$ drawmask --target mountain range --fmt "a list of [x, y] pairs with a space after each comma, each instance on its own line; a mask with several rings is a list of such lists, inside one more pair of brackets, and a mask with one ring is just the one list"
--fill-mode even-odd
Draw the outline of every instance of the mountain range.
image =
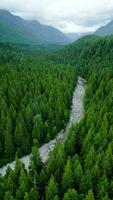
[[87, 32], [89, 33], [64, 33], [57, 29], [51, 26], [44, 25], [35, 20], [29, 21], [31, 20], [26, 20], [20, 17], [14, 15], [9, 12], [9, 11], [0, 9], [0, 42], [5, 42], [23, 44], [48, 44], [67, 44], [72, 42], [86, 35], [93, 34], [95, 34], [101, 36], [109, 35], [113, 34], [113, 21], [112, 21], [106, 25], [101, 27], [93, 33]]
[[59, 30], [51, 26], [48, 26], [40, 24], [38, 21], [31, 21], [25, 20], [17, 16], [12, 15], [11, 13], [5, 10], [0, 10], [0, 41], [4, 42], [23, 43], [29, 44], [44, 43], [50, 43], [65, 44], [70, 42], [69, 38], [63, 33]]

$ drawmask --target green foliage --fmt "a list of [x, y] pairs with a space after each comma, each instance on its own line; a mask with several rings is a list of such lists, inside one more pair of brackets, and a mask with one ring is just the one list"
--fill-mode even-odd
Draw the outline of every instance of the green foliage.
[[76, 190], [74, 189], [70, 189], [66, 192], [68, 193], [65, 193], [63, 200], [78, 200], [78, 195]]
[[30, 199], [34, 200], [38, 200], [39, 199], [39, 195], [37, 190], [35, 189], [37, 188], [31, 188], [30, 193]]
[[[17, 158], [16, 167], [13, 171], [9, 169], [4, 177], [0, 177], [0, 199], [14, 199], [18, 200], [31, 199], [64, 200], [70, 199], [99, 200], [108, 200], [113, 198], [113, 72], [113, 37], [102, 38], [94, 36], [89, 36], [81, 39], [75, 43], [66, 47], [61, 51], [44, 57], [45, 62], [38, 58], [38, 62], [35, 57], [36, 53], [30, 55], [26, 52], [17, 53], [15, 57], [15, 65], [11, 65], [14, 61], [10, 56], [12, 55], [8, 52], [9, 58], [5, 58], [3, 51], [4, 47], [1, 48], [0, 55], [4, 57], [4, 62], [0, 66], [1, 77], [0, 88], [0, 154], [1, 158], [0, 162], [11, 160], [17, 150], [17, 155], [21, 155], [30, 151], [32, 146], [33, 155], [29, 172], [26, 171], [23, 166]], [[68, 120], [72, 94], [77, 75], [83, 75], [87, 80], [87, 86], [85, 92], [84, 102], [85, 114], [83, 119], [71, 128], [67, 140], [62, 143], [57, 143], [47, 163], [43, 166], [38, 153], [39, 145], [50, 139], [54, 138], [56, 133], [63, 128]], [[49, 58], [54, 59], [49, 63], [45, 60]], [[73, 67], [69, 65], [76, 65], [79, 71]], [[66, 63], [61, 65], [57, 64], [59, 62]]]
[[50, 178], [50, 180], [47, 187], [46, 194], [46, 200], [54, 200], [52, 199], [56, 198], [56, 196], [58, 193], [58, 189], [57, 185], [53, 176]]
[[[71, 129], [67, 140], [64, 145], [64, 150], [62, 151], [65, 156], [64, 163], [68, 162], [68, 156], [70, 156], [71, 164], [65, 164], [61, 173], [61, 177], [58, 181], [61, 195], [66, 192], [67, 189], [74, 187], [78, 193], [79, 199], [112, 199], [112, 193], [113, 161], [113, 122], [113, 115], [112, 111], [113, 105], [113, 77], [112, 73], [113, 69], [113, 37], [108, 37], [102, 38], [95, 36], [86, 36], [73, 44], [67, 47], [62, 51], [52, 55], [53, 60], [55, 59], [59, 62], [68, 63], [71, 65], [76, 65], [79, 70], [79, 74], [83, 76], [88, 80], [87, 84], [84, 101], [85, 115], [84, 119], [82, 119], [80, 123], [76, 125]], [[48, 165], [48, 167], [50, 163], [54, 163], [53, 166], [57, 163], [51, 160], [56, 157], [52, 155]], [[53, 174], [52, 166], [50, 172]]]
[[13, 200], [14, 199], [12, 195], [11, 196], [10, 192], [6, 192], [4, 200]]
[[89, 190], [87, 195], [86, 196], [85, 200], [94, 200], [94, 196], [92, 190]]
[[27, 193], [25, 193], [24, 200], [29, 200], [29, 194]]
[[62, 178], [62, 184], [63, 192], [65, 192], [70, 188], [73, 186], [73, 174], [71, 165], [71, 161], [72, 160], [68, 159], [66, 165], [64, 169], [64, 172]]
[[[26, 51], [19, 50], [18, 49], [16, 53], [16, 47], [7, 45], [3, 44], [5, 45], [1, 45], [0, 52], [0, 75], [1, 73], [0, 82], [0, 144], [0, 153], [1, 157], [0, 164], [10, 161], [15, 158], [15, 152], [17, 152], [19, 157], [30, 152], [33, 144], [33, 140], [37, 139], [40, 145], [46, 141], [47, 142], [55, 136], [61, 128], [63, 128], [68, 120], [73, 90], [77, 80], [76, 72], [73, 67], [69, 67], [62, 65], [58, 65], [50, 63], [45, 60], [41, 61], [40, 57], [40, 53], [35, 53]], [[3, 60], [1, 56], [5, 57]], [[7, 54], [5, 51], [6, 48]]]

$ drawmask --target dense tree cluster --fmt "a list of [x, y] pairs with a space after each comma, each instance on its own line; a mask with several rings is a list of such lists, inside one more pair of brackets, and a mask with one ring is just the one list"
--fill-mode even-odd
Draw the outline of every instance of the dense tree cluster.
[[[73, 67], [67, 67], [63, 65], [59, 65], [51, 64], [46, 62], [38, 61], [38, 59], [34, 59], [30, 60], [32, 58], [27, 59], [27, 56], [20, 52], [8, 51], [8, 56], [11, 60], [11, 63], [5, 59], [5, 64], [0, 65], [0, 125], [0, 164], [14, 159], [16, 151], [19, 157], [31, 151], [31, 145], [33, 144], [33, 140], [37, 138], [39, 145], [50, 140], [50, 139], [54, 138], [58, 131], [64, 126], [68, 119], [69, 115], [72, 96], [73, 90], [76, 84], [76, 73]], [[13, 61], [12, 59], [13, 54]], [[4, 57], [4, 51], [3, 54]]]
[[[71, 65], [76, 64], [79, 69], [78, 74], [83, 75], [87, 80], [87, 85], [84, 100], [85, 116], [80, 122], [71, 128], [67, 140], [63, 143], [58, 142], [55, 147], [53, 152], [51, 152], [49, 161], [44, 166], [42, 163], [37, 148], [39, 137], [33, 137], [34, 141], [32, 152], [33, 151], [30, 169], [28, 173], [17, 158], [15, 171], [8, 169], [6, 175], [0, 179], [0, 198], [5, 200], [9, 199], [20, 200], [36, 200], [40, 199], [51, 200], [113, 200], [113, 72], [112, 58], [113, 46], [112, 48], [113, 41], [112, 37], [102, 38], [102, 39], [95, 36], [90, 36], [88, 40], [87, 36], [71, 46], [67, 47], [68, 51], [66, 49], [59, 53], [59, 61]], [[73, 71], [72, 68], [58, 68], [56, 64], [54, 67], [48, 66], [46, 69], [44, 66], [43, 71], [49, 69], [52, 73], [47, 74], [48, 70], [46, 72], [47, 76], [51, 77], [57, 77], [53, 74], [57, 71], [57, 74], [67, 72], [66, 81], [71, 79]], [[43, 112], [33, 117], [32, 123], [35, 124], [35, 120], [40, 122], [40, 114], [43, 120]], [[33, 126], [34, 132], [38, 135], [35, 131], [40, 130], [40, 127], [44, 127], [44, 123], [39, 123], [40, 125], [38, 128]], [[27, 70], [24, 66], [25, 74], [28, 74], [30, 69], [33, 75], [33, 71], [27, 65]], [[65, 114], [64, 109], [60, 121], [64, 120]], [[28, 116], [28, 128], [31, 124], [31, 120]], [[59, 129], [63, 126], [58, 119], [58, 124]], [[62, 94], [62, 88], [67, 84], [64, 82], [60, 89]], [[10, 127], [11, 122], [9, 119], [7, 127]], [[36, 75], [36, 65], [32, 69], [34, 70]], [[58, 57], [58, 52], [56, 54], [55, 63]], [[55, 55], [50, 55], [52, 60]], [[40, 74], [42, 69], [42, 64], [40, 69], [39, 64]], [[65, 78], [61, 78], [61, 82], [65, 80]], [[69, 82], [71, 88], [73, 82]], [[70, 100], [68, 98], [68, 104], [71, 99], [71, 95], [70, 94]], [[54, 104], [50, 101], [50, 107]], [[49, 88], [53, 89], [54, 84]], [[56, 94], [53, 92], [53, 99]], [[26, 81], [25, 79], [23, 86], [23, 89]], [[49, 101], [46, 99], [44, 103]], [[48, 123], [48, 127], [52, 126]], [[79, 50], [76, 49], [79, 45]], [[53, 109], [51, 114], [54, 114]], [[72, 89], [66, 92], [72, 91], [73, 87]], [[18, 111], [21, 110], [19, 106]], [[12, 141], [14, 138], [12, 134]], [[70, 69], [72, 73], [70, 75]], [[29, 99], [28, 95], [26, 99]], [[13, 71], [15, 72], [15, 67]], [[65, 97], [62, 102], [64, 102]], [[57, 108], [59, 108], [59, 103]], [[4, 91], [6, 91], [4, 87]], [[25, 121], [27, 123], [26, 118]]]
[[[45, 171], [49, 177], [54, 176], [57, 185], [59, 185], [59, 198], [64, 200], [67, 195], [69, 197], [66, 199], [83, 199], [96, 200], [113, 199], [112, 186], [113, 178], [113, 114], [113, 77], [110, 69], [102, 69], [94, 73], [94, 70], [89, 80], [87, 85], [85, 98], [84, 100], [84, 104], [86, 112], [85, 117], [81, 122], [73, 127], [70, 131], [67, 141], [63, 144], [58, 145], [55, 150], [49, 161], [47, 166], [45, 167]], [[70, 197], [71, 194], [67, 194], [72, 190], [74, 190], [76, 194], [75, 197]], [[59, 160], [59, 154], [61, 159]]]

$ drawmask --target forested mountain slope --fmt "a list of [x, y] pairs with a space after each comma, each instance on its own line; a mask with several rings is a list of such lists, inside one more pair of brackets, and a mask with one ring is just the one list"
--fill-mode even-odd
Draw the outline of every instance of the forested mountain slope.
[[38, 21], [31, 21], [25, 20], [17, 16], [12, 15], [11, 13], [5, 10], [1, 10], [0, 8], [0, 42], [10, 42], [20, 44], [43, 44], [47, 43], [64, 44], [69, 42], [69, 40], [67, 36], [59, 30], [53, 27], [40, 24]]
[[[73, 89], [72, 85], [78, 75], [84, 76], [87, 81], [86, 93], [84, 100], [85, 116], [80, 123], [71, 128], [68, 138], [64, 144], [58, 143], [50, 157], [47, 164], [43, 165], [37, 152], [37, 133], [32, 149], [33, 155], [29, 172], [26, 171], [18, 159], [15, 170], [13, 171], [9, 169], [4, 177], [1, 177], [0, 182], [0, 198], [5, 200], [9, 199], [13, 200], [36, 200], [40, 199], [53, 200], [113, 200], [113, 111], [113, 41], [113, 37], [104, 37], [102, 38], [94, 36], [88, 36], [90, 37], [85, 37], [79, 40], [75, 43], [66, 47], [58, 52], [45, 56], [45, 60], [48, 59], [50, 61], [46, 69], [46, 64], [42, 65], [41, 63], [29, 67], [29, 62], [24, 61], [25, 65], [18, 65], [15, 62], [15, 67], [12, 68], [12, 63], [3, 65], [1, 63], [2, 81], [4, 81], [6, 76], [8, 81], [5, 87], [2, 86], [1, 94], [3, 94], [3, 101], [6, 101], [5, 105], [10, 105], [6, 98], [9, 94], [8, 86], [11, 80], [15, 79], [19, 81], [23, 79], [25, 80], [21, 86], [22, 90], [28, 88], [27, 90], [29, 94], [23, 102], [25, 107], [27, 101], [31, 99], [31, 90], [35, 91], [35, 84], [28, 84], [29, 80], [34, 83], [32, 77], [36, 80], [38, 69], [41, 74], [41, 78], [43, 77], [42, 72], [44, 69], [44, 78], [46, 73], [49, 75], [49, 86], [47, 90], [38, 83], [42, 95], [45, 100], [44, 103], [49, 101], [44, 97], [49, 96], [48, 90], [52, 88], [50, 83], [53, 82], [53, 76], [59, 88], [60, 83], [60, 89], [54, 90], [56, 93], [52, 93], [53, 100], [52, 98], [50, 102], [52, 107], [52, 113], [57, 112], [55, 108], [59, 109], [59, 105], [64, 104], [62, 102], [67, 99], [69, 91], [70, 100]], [[19, 85], [14, 81], [13, 87], [11, 87], [11, 94], [16, 97], [13, 89]], [[54, 102], [60, 91], [60, 100], [58, 97], [58, 108]], [[21, 63], [27, 57], [21, 51]], [[22, 79], [18, 80], [18, 73], [21, 73], [21, 70], [23, 70], [24, 77], [20, 74]], [[26, 110], [21, 109], [22, 115], [26, 117]], [[65, 90], [66, 98], [62, 99], [62, 95]], [[57, 119], [64, 118], [64, 113]], [[32, 105], [33, 100], [28, 102]], [[8, 67], [8, 72], [6, 73], [6, 67]], [[66, 111], [69, 107], [65, 105]], [[26, 119], [29, 120], [29, 117], [24, 119], [27, 123]], [[9, 128], [9, 123], [7, 123], [7, 128]], [[76, 68], [76, 74], [73, 72]], [[58, 128], [60, 127], [58, 119]], [[51, 127], [51, 123], [50, 123], [48, 128]], [[30, 72], [32, 76], [28, 76]], [[41, 96], [39, 92], [37, 96]], [[28, 122], [28, 126], [32, 124]], [[67, 89], [69, 85], [70, 90]], [[68, 98], [68, 104], [70, 101]], [[33, 61], [30, 56], [31, 61]]]
[[[70, 45], [65, 46], [65, 48], [64, 49], [59, 51], [52, 54], [51, 57], [52, 60], [57, 62], [61, 62], [78, 67], [78, 68], [80, 72], [80, 68], [83, 72], [84, 69], [83, 76], [87, 76], [89, 71], [89, 66], [91, 63], [91, 68], [92, 68], [94, 64], [97, 69], [99, 65], [106, 65], [106, 63], [110, 65], [112, 65], [113, 59], [113, 36], [99, 37], [101, 36], [89, 35], [91, 36], [86, 36], [78, 40], [72, 44]], [[87, 69], [87, 73], [86, 75], [86, 71]], [[97, 62], [97, 66], [96, 64]]]

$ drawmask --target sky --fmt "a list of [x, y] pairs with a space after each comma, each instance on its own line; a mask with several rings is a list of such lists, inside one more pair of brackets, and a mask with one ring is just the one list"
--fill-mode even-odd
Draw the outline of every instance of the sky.
[[113, 0], [0, 0], [0, 9], [4, 9], [8, 10], [14, 14], [29, 20], [36, 20], [43, 24], [51, 25], [59, 29], [64, 32], [68, 33], [75, 32], [79, 33], [82, 32], [90, 32], [94, 31], [99, 27], [106, 24], [110, 21], [113, 20]]

